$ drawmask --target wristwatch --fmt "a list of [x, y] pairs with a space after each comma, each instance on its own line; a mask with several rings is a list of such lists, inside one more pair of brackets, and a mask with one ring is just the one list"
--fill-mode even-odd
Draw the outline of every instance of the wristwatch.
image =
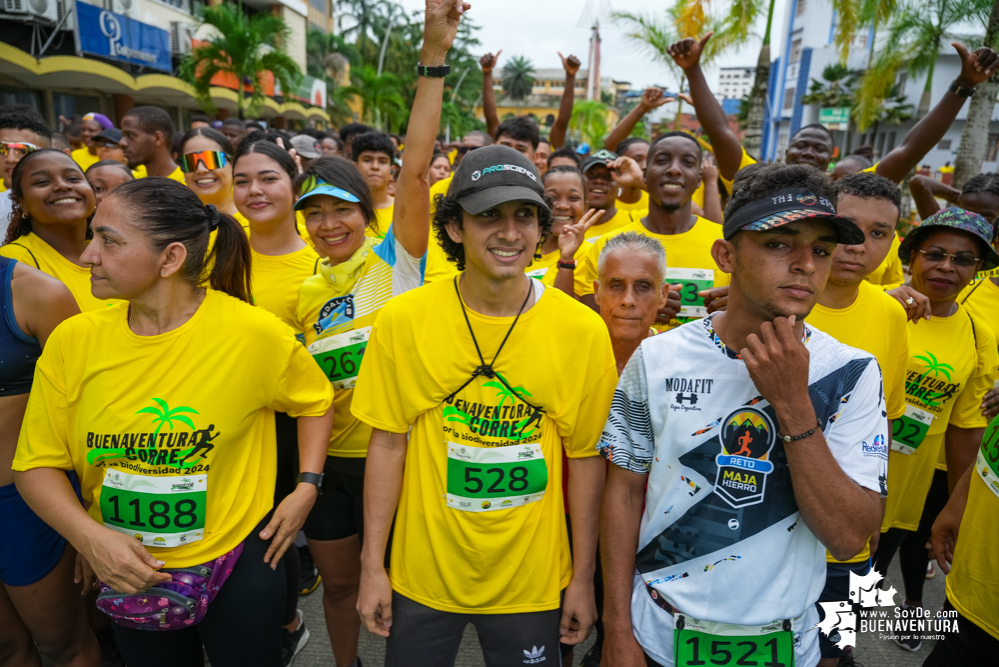
[[320, 495], [323, 493], [323, 489], [322, 485], [324, 477], [324, 473], [300, 472], [296, 479], [296, 484], [303, 483], [307, 483], [314, 484], [317, 488], [317, 490]]
[[967, 88], [963, 87], [959, 85], [956, 81], [952, 82], [948, 89], [950, 92], [960, 97], [966, 98], [972, 96], [975, 90], [975, 87]]
[[418, 63], [417, 68], [418, 75], [427, 77], [442, 78], [448, 75], [451, 70], [450, 65], [432, 66], [425, 66]]

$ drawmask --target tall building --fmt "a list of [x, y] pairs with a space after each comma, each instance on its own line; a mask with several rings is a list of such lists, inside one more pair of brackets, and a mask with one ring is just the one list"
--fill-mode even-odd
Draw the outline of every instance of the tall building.
[[[199, 26], [195, 16], [201, 0], [50, 0], [46, 2], [8, 2], [0, 18], [0, 104], [15, 102], [32, 106], [55, 127], [60, 114], [68, 117], [101, 111], [117, 123], [132, 106], [153, 105], [169, 110], [178, 128], [187, 127], [191, 115], [200, 112], [191, 86], [175, 76], [180, 62], [197, 42], [210, 38], [211, 28]], [[231, 5], [249, 14], [268, 12], [282, 17], [291, 31], [284, 49], [305, 73], [306, 69], [306, 35], [310, 24], [325, 30], [332, 29], [332, 0], [244, 0]], [[286, 122], [327, 122], [325, 82], [306, 76], [297, 91], [281, 91], [268, 71], [262, 74], [266, 101], [260, 116], [281, 126]], [[238, 81], [218, 74], [212, 81], [211, 97], [223, 116], [236, 113]]]
[[[800, 127], [820, 121], [820, 106], [803, 104], [802, 100], [813, 79], [823, 82], [822, 74], [825, 67], [839, 63], [839, 51], [833, 43], [837, 18], [829, 0], [790, 0], [780, 31], [774, 31], [772, 42], [781, 55], [772, 62], [768, 90], [768, 112], [764, 128], [762, 160], [782, 160], [790, 138]], [[847, 153], [858, 146], [868, 144], [874, 147], [876, 158], [882, 157], [900, 143], [918, 119], [914, 118], [898, 125], [880, 124], [861, 134], [853, 127], [849, 132], [846, 123], [827, 123], [840, 152]], [[929, 107], [938, 103], [960, 70], [960, 63], [955, 51], [948, 45], [938, 55], [930, 87]], [[934, 170], [948, 161], [953, 163], [969, 106], [966, 102], [941, 142], [927, 154], [923, 162]], [[846, 65], [851, 70], [866, 70], [874, 36], [872, 29], [857, 32]], [[926, 74], [911, 78], [903, 68], [896, 74], [896, 81], [915, 115], [926, 85]], [[999, 107], [993, 115], [983, 171], [996, 171], [999, 139]]]
[[755, 75], [755, 67], [720, 67], [718, 89], [716, 95], [719, 99], [729, 99], [740, 100], [751, 93]]

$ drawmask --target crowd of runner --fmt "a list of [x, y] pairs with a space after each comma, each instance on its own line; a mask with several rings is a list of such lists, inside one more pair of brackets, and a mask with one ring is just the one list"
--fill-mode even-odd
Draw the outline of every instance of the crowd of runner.
[[[115, 124], [99, 112], [64, 121], [57, 133], [27, 107], [0, 107], [1, 212], [9, 223], [0, 253], [4, 289], [0, 341], [0, 664], [202, 666], [289, 665], [310, 637], [298, 600], [319, 588], [336, 665], [357, 667], [360, 628], [387, 638], [386, 665], [453, 665], [466, 625], [474, 625], [488, 666], [555, 664], [612, 667], [722, 665], [853, 665], [850, 644], [817, 629], [830, 601], [855, 610], [850, 577], [884, 574], [897, 552], [903, 580], [898, 613], [916, 616], [934, 561], [947, 577], [944, 617], [956, 619], [922, 664], [932, 666], [999, 664], [999, 422], [988, 424], [999, 411], [999, 255], [994, 248], [999, 174], [979, 174], [958, 189], [927, 176], [908, 181], [921, 222], [900, 238], [901, 184], [948, 129], [973, 90], [999, 69], [996, 51], [955, 45], [962, 71], [949, 90], [888, 155], [833, 160], [834, 139], [822, 125], [806, 125], [791, 137], [782, 163], [759, 164], [744, 151], [698, 65], [707, 38], [681, 40], [668, 50], [685, 75], [704, 137], [671, 130], [648, 140], [630, 135], [646, 114], [669, 100], [653, 88], [592, 153], [565, 146], [579, 59], [565, 56], [566, 94], [547, 139], [532, 117], [497, 118], [492, 75], [499, 53], [483, 56], [485, 127], [446, 147], [438, 138], [447, 54], [468, 3], [428, 0], [419, 81], [405, 138], [351, 123], [337, 132], [269, 130], [257, 121], [195, 119], [184, 134], [159, 107], [136, 107]], [[920, 651], [920, 636], [897, 637], [901, 649]], [[595, 629], [597, 640], [585, 656], [571, 654]]]

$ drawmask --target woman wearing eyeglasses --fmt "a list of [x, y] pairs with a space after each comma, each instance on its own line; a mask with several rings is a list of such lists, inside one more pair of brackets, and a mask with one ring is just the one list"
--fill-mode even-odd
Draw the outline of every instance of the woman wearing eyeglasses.
[[106, 306], [108, 302], [95, 298], [91, 292], [91, 269], [79, 259], [88, 246], [88, 222], [96, 207], [94, 192], [77, 163], [73, 159], [56, 149], [41, 149], [28, 153], [14, 168], [11, 178], [13, 207], [10, 224], [0, 254], [37, 268], [61, 280], [71, 291], [81, 311], [85, 312]]
[[[323, 584], [326, 620], [336, 664], [351, 665], [357, 660], [360, 620], [355, 608], [360, 582], [360, 536], [363, 532], [363, 488], [365, 460], [372, 429], [353, 416], [350, 408], [356, 379], [376, 316], [391, 298], [420, 286], [423, 281], [423, 261], [430, 233], [430, 193], [427, 179], [440, 119], [443, 79], [419, 77], [406, 143], [406, 157], [397, 184], [397, 200], [392, 222], [382, 239], [371, 238], [364, 232], [376, 221], [373, 197], [362, 174], [352, 162], [336, 157], [321, 157], [300, 176], [297, 209], [304, 212], [306, 229], [322, 259], [318, 274], [307, 279], [300, 289], [296, 329], [304, 331], [307, 348], [334, 386], [334, 425], [325, 468], [324, 490], [303, 526]], [[424, 54], [431, 47], [424, 41]]]
[[[928, 217], [902, 241], [898, 255], [911, 268], [913, 288], [930, 299], [931, 317], [908, 322], [910, 336], [905, 415], [893, 421], [887, 485], [889, 491], [881, 535], [873, 565], [883, 575], [896, 551], [901, 550], [900, 561], [906, 592], [905, 604], [912, 607], [922, 606], [922, 590], [928, 560], [926, 546], [933, 521], [947, 500], [949, 492], [974, 459], [987, 422], [981, 411], [982, 396], [991, 388], [999, 361], [995, 337], [990, 327], [957, 302], [958, 295], [974, 278], [977, 271], [999, 267], [999, 255], [991, 246], [993, 232], [991, 224], [981, 215], [953, 207]], [[910, 650], [918, 649], [918, 637], [905, 646]], [[938, 469], [938, 462], [946, 461], [946, 470]], [[872, 447], [883, 447], [885, 443], [870, 443]]]
[[233, 195], [232, 159], [235, 152], [231, 142], [220, 132], [210, 128], [201, 127], [190, 130], [184, 137], [181, 144], [182, 153], [179, 165], [184, 175], [185, 182], [205, 205], [212, 204], [220, 211], [234, 217], [247, 232], [249, 228], [248, 220], [240, 214], [235, 205]]

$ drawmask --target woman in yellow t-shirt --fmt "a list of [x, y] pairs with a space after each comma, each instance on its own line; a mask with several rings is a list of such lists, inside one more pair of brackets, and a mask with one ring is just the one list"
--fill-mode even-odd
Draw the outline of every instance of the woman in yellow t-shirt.
[[234, 217], [247, 233], [250, 225], [244, 216], [238, 211], [233, 199], [233, 169], [232, 164], [234, 149], [228, 138], [220, 132], [211, 128], [199, 127], [189, 131], [182, 140], [179, 166], [184, 175], [184, 181], [205, 205], [212, 204], [221, 212]]
[[[905, 415], [894, 420], [887, 481], [888, 499], [874, 566], [883, 576], [896, 550], [901, 550], [900, 561], [908, 606], [920, 606], [928, 559], [925, 547], [933, 521], [947, 500], [948, 492], [974, 460], [986, 421], [981, 412], [982, 397], [992, 386], [999, 359], [995, 337], [990, 327], [959, 304], [956, 299], [978, 270], [999, 266], [999, 255], [991, 248], [992, 226], [983, 216], [953, 207], [930, 216], [901, 243], [899, 255], [912, 269], [912, 287], [929, 298], [932, 318], [908, 323], [910, 340]], [[945, 450], [947, 470], [935, 470], [941, 448]], [[917, 650], [920, 639], [901, 640], [909, 650]]]
[[539, 249], [540, 259], [536, 258], [528, 268], [527, 275], [539, 279], [545, 284], [562, 290], [571, 296], [575, 296], [573, 288], [573, 276], [578, 257], [582, 256], [592, 244], [585, 239], [585, 232], [604, 212], [598, 209], [585, 209], [585, 183], [581, 172], [574, 167], [558, 166], [547, 170], [541, 179], [545, 192], [545, 197], [552, 205], [552, 232]]
[[[82, 257], [94, 269], [94, 291], [104, 299], [119, 299], [115, 305], [68, 319], [52, 333], [38, 362], [13, 465], [17, 487], [31, 509], [69, 541], [102, 581], [98, 605], [110, 616], [124, 660], [131, 666], [200, 663], [203, 645], [214, 665], [281, 664], [280, 617], [285, 594], [284, 555], [316, 499], [332, 420], [330, 386], [287, 326], [249, 303], [250, 249], [236, 221], [199, 201], [189, 189], [168, 179], [142, 179], [120, 185], [93, 220], [95, 238]], [[298, 415], [301, 470], [298, 487], [278, 508], [272, 510], [275, 477], [274, 410]], [[68, 469], [80, 478], [84, 510], [65, 474]], [[218, 230], [214, 251], [206, 258], [210, 231]], [[208, 288], [201, 283], [206, 262], [212, 262]], [[181, 626], [166, 636], [158, 633], [166, 622]]]
[[353, 163], [337, 157], [320, 158], [298, 178], [300, 197], [295, 208], [304, 212], [307, 230], [321, 259], [318, 275], [308, 278], [301, 287], [296, 318], [310, 353], [335, 387], [335, 420], [325, 465], [328, 484], [305, 524], [305, 534], [323, 582], [326, 620], [336, 664], [349, 666], [357, 660], [360, 625], [356, 605], [360, 582], [360, 536], [363, 532], [363, 497], [365, 462], [372, 428], [350, 413], [354, 387], [375, 319], [389, 299], [421, 286], [429, 233], [429, 189], [427, 178], [440, 117], [441, 92], [428, 98], [426, 76], [419, 79], [407, 136], [406, 159], [398, 180], [398, 199], [406, 204], [394, 208], [392, 221], [380, 239], [366, 235], [376, 220], [374, 199], [364, 177]]
[[59, 279], [70, 289], [81, 311], [93, 310], [105, 306], [106, 302], [91, 295], [91, 269], [80, 259], [88, 244], [89, 231], [88, 222], [96, 207], [94, 192], [77, 163], [60, 151], [53, 149], [41, 149], [25, 155], [14, 169], [11, 177], [13, 205], [12, 218], [0, 254], [39, 269]]

